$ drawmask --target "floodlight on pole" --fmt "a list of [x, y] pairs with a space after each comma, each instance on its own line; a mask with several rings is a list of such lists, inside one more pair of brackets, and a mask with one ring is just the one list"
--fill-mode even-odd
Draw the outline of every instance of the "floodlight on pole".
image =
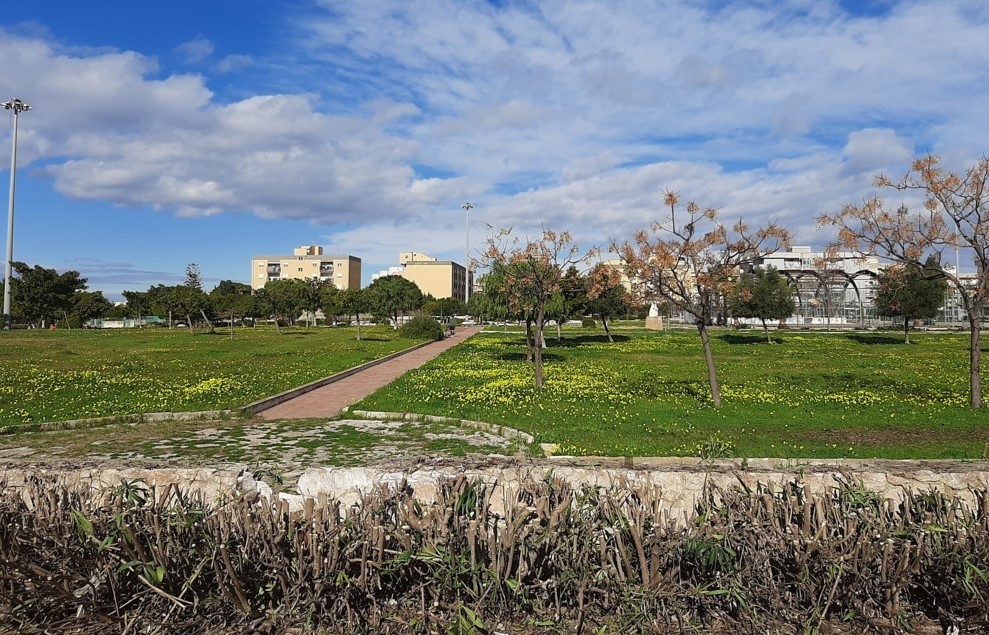
[[14, 204], [15, 200], [17, 136], [18, 132], [18, 119], [20, 113], [31, 110], [31, 106], [19, 99], [15, 98], [1, 104], [4, 109], [12, 112], [12, 146], [10, 176], [8, 215], [6, 251], [3, 303], [3, 330], [10, 330], [12, 325], [11, 314], [11, 285], [13, 253]]
[[465, 255], [466, 259], [465, 264], [465, 304], [469, 302], [471, 281], [470, 270], [470, 240], [469, 236], [470, 224], [470, 210], [475, 206], [470, 202], [465, 202], [460, 207], [466, 211], [466, 232]]

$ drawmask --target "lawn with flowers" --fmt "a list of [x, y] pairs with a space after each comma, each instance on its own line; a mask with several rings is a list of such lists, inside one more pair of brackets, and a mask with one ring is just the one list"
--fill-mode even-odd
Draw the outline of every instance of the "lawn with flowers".
[[665, 332], [630, 331], [619, 336], [614, 344], [592, 331], [566, 331], [563, 341], [547, 340], [544, 388], [534, 389], [532, 366], [525, 362], [525, 344], [521, 334], [480, 334], [357, 404], [354, 408], [445, 415], [508, 425], [533, 434], [538, 442], [559, 444], [559, 453], [580, 455], [737, 457], [984, 458], [989, 449], [989, 412], [968, 409], [968, 335], [934, 333], [913, 335], [909, 346], [895, 333], [840, 333], [780, 332], [777, 343], [767, 344], [761, 333], [746, 331], [715, 332], [713, 342], [724, 402], [720, 409], [712, 408], [700, 340], [693, 330]]
[[394, 330], [386, 327], [364, 328], [359, 342], [351, 328], [283, 329], [260, 328], [237, 328], [232, 339], [227, 330], [213, 334], [188, 329], [15, 331], [0, 335], [0, 426], [150, 412], [179, 412], [234, 408], [411, 346], [416, 342], [398, 339]]

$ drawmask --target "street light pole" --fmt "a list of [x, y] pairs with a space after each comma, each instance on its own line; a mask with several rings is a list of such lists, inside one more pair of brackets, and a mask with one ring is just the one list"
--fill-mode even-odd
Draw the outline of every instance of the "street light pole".
[[13, 242], [16, 160], [18, 125], [19, 113], [31, 110], [31, 106], [19, 99], [15, 98], [2, 104], [3, 108], [13, 113], [12, 153], [11, 158], [7, 234], [3, 303], [3, 330], [10, 330], [12, 325], [11, 314], [11, 285], [13, 254]]
[[469, 237], [470, 221], [470, 211], [474, 206], [471, 202], [466, 202], [460, 206], [466, 211], [466, 238], [465, 255], [466, 259], [465, 264], [465, 304], [469, 303], [470, 295], [471, 278], [470, 275], [470, 260], [469, 251], [470, 241]]

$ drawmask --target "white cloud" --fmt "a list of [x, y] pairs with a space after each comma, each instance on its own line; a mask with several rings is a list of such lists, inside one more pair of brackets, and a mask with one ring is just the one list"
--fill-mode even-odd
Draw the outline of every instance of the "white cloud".
[[[250, 64], [253, 71], [277, 73], [285, 94], [267, 94], [238, 85], [235, 98], [213, 95], [209, 77], [178, 74], [163, 76], [155, 59], [133, 52], [63, 50], [42, 37], [19, 37], [0, 31], [0, 91], [33, 85], [36, 110], [24, 123], [21, 147], [27, 161], [43, 158], [58, 190], [73, 198], [104, 200], [123, 206], [149, 205], [188, 216], [247, 210], [261, 217], [305, 219], [346, 229], [334, 236], [360, 243], [370, 261], [411, 247], [429, 252], [428, 235], [456, 241], [456, 223], [437, 222], [467, 198], [475, 202], [478, 222], [534, 228], [543, 222], [597, 242], [646, 225], [659, 211], [659, 192], [666, 187], [754, 221], [773, 217], [789, 222], [802, 242], [818, 242], [813, 216], [865, 195], [876, 170], [898, 171], [915, 152], [936, 151], [963, 165], [989, 148], [989, 129], [983, 124], [989, 62], [989, 8], [979, 0], [893, 1], [869, 15], [850, 15], [835, 1], [697, 3], [686, 0], [644, 6], [635, 0], [486, 3], [322, 0], [321, 11], [298, 16], [296, 37], [280, 46], [280, 59], [228, 55], [213, 67], [222, 74]], [[213, 46], [203, 38], [180, 46], [187, 59], [209, 59]]]
[[254, 62], [253, 58], [249, 55], [237, 54], [226, 56], [219, 61], [216, 66], [216, 70], [221, 74], [227, 74], [251, 66]]
[[175, 50], [187, 63], [192, 64], [200, 63], [210, 58], [213, 54], [214, 50], [214, 44], [206, 38], [200, 37], [193, 40], [180, 44]]

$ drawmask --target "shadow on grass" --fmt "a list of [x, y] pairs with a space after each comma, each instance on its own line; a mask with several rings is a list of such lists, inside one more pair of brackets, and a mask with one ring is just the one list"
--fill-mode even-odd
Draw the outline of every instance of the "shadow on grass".
[[[547, 336], [547, 348], [572, 348], [590, 344], [609, 344], [608, 339], [606, 334], [594, 335], [584, 335], [573, 337], [565, 337], [561, 340], [557, 340], [548, 333]], [[615, 344], [629, 341], [631, 339], [629, 335], [613, 334], [612, 337]]]
[[[728, 333], [719, 336], [721, 340], [729, 344], [736, 345], [768, 344], [764, 333], [753, 332], [750, 334]], [[781, 336], [774, 335], [772, 339], [774, 344], [783, 343], [786, 339]]]
[[862, 334], [847, 334], [846, 338], [857, 343], [867, 345], [903, 345], [904, 341], [903, 336]]
[[389, 338], [382, 337], [378, 336], [362, 336], [359, 341], [381, 342], [382, 341], [390, 341]]

